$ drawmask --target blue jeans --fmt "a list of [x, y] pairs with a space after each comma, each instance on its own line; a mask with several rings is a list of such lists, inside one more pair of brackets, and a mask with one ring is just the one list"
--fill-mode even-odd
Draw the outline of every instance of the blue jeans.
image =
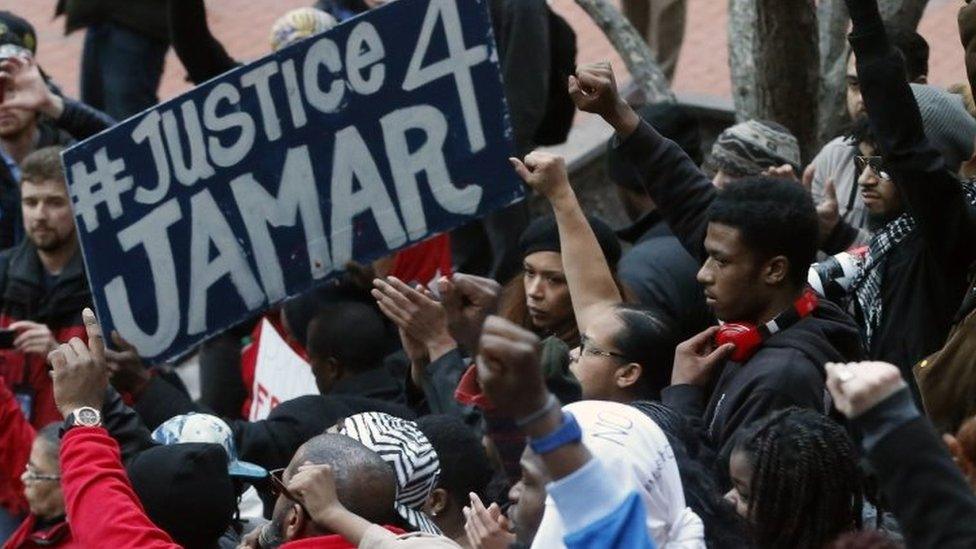
[[164, 60], [168, 47], [166, 43], [146, 36], [128, 28], [111, 23], [98, 23], [87, 28], [82, 55], [80, 88], [82, 101], [105, 112], [120, 121], [153, 106], [158, 102], [157, 93], [163, 70]]
[[6, 540], [13, 534], [20, 525], [22, 521], [22, 517], [11, 516], [5, 509], [0, 508], [0, 545], [3, 545]]

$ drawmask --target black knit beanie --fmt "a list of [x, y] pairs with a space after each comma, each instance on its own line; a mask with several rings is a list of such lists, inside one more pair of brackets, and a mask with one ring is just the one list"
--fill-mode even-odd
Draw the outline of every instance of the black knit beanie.
[[[523, 232], [518, 241], [522, 259], [535, 252], [546, 251], [561, 253], [561, 249], [557, 225], [554, 217], [548, 216], [534, 219]], [[621, 255], [621, 248], [615, 232], [604, 222], [598, 218], [591, 216], [586, 216], [610, 267], [614, 269]]]

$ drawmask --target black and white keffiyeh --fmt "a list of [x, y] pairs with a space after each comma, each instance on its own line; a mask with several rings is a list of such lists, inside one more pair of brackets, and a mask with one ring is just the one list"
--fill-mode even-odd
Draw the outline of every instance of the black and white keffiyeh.
[[394, 469], [397, 479], [397, 489], [395, 505], [398, 514], [414, 527], [423, 532], [438, 535], [442, 532], [422, 510], [427, 497], [437, 484], [440, 472], [439, 458], [426, 436], [421, 432], [416, 423], [379, 412], [365, 412], [348, 417], [338, 424], [338, 432], [360, 442], [376, 453]]
[[[909, 212], [904, 212], [875, 233], [869, 243], [868, 254], [851, 286], [863, 319], [863, 328], [867, 344], [870, 345], [874, 332], [878, 326], [882, 313], [882, 302], [880, 298], [881, 283], [887, 256], [887, 254], [916, 229], [916, 222]], [[962, 184], [966, 200], [971, 204], [976, 204], [976, 184], [968, 182]]]

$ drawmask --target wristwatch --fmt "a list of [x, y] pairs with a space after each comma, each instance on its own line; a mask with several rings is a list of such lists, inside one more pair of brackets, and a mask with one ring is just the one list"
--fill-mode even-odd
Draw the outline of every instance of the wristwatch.
[[65, 432], [75, 427], [98, 427], [102, 424], [100, 411], [92, 407], [84, 406], [75, 410], [66, 416], [63, 424], [61, 428], [61, 435], [63, 436]]

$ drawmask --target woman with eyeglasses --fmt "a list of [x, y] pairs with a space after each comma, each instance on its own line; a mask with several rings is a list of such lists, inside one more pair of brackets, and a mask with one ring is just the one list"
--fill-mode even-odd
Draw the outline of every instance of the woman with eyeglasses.
[[580, 335], [578, 347], [572, 351], [570, 369], [582, 385], [582, 398], [615, 401], [625, 403], [641, 399], [658, 399], [662, 389], [669, 384], [676, 342], [671, 322], [663, 313], [623, 303], [622, 294], [612, 274], [605, 249], [581, 208], [570, 185], [563, 160], [557, 156], [535, 152], [526, 157], [525, 163], [512, 159], [517, 172], [527, 183], [548, 200], [553, 207], [561, 248], [561, 260], [575, 323]]
[[72, 535], [65, 517], [65, 505], [61, 487], [59, 452], [60, 448], [59, 422], [50, 424], [35, 433], [32, 427], [24, 420], [16, 401], [5, 387], [0, 387], [0, 403], [0, 464], [4, 477], [1, 481], [13, 485], [22, 484], [23, 500], [18, 502], [2, 501], [4, 507], [12, 511], [22, 507], [25, 501], [28, 513], [19, 527], [3, 545], [3, 549], [15, 549], [41, 547], [72, 547]]

